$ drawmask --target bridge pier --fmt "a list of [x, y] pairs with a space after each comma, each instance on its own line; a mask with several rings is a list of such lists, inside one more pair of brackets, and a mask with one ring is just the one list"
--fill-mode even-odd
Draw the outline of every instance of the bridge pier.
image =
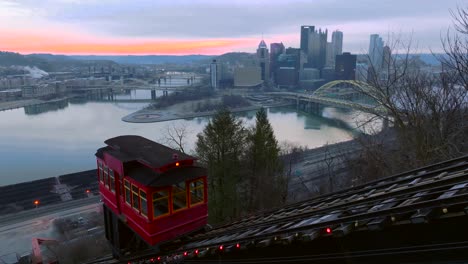
[[311, 113], [317, 115], [321, 115], [322, 111], [322, 108], [320, 104], [318, 103], [309, 101], [310, 106], [309, 109], [309, 113]]
[[299, 111], [303, 111], [307, 113], [317, 115], [321, 115], [322, 111], [322, 107], [319, 103], [308, 100], [300, 100], [298, 97], [296, 100], [296, 109]]
[[114, 96], [113, 91], [112, 89], [109, 89], [108, 93], [107, 98], [109, 101], [113, 101], [114, 100]]

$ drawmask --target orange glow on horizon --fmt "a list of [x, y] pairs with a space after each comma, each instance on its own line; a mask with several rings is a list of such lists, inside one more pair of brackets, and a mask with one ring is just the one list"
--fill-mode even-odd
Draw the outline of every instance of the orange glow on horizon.
[[208, 54], [210, 55], [223, 53], [235, 50], [238, 46], [250, 45], [257, 42], [257, 40], [249, 39], [213, 39], [191, 40], [163, 40], [157, 39], [153, 40], [139, 39], [141, 40], [127, 39], [106, 39], [75, 35], [68, 32], [55, 32], [55, 34], [39, 34], [36, 32], [4, 32], [0, 29], [0, 33], [4, 36], [0, 44], [0, 50], [5, 51], [18, 52], [23, 54], [36, 53], [42, 53], [63, 54], [70, 55], [74, 54], [79, 55], [89, 54], [100, 55], [136, 55], [169, 54], [179, 55], [186, 54]]

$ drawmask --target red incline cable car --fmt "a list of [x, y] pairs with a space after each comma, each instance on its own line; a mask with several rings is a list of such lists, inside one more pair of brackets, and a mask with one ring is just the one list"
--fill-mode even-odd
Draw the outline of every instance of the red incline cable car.
[[150, 247], [155, 247], [161, 243], [175, 238], [202, 228], [207, 224], [208, 209], [207, 204], [207, 176], [206, 169], [194, 165], [195, 158], [139, 136], [126, 135], [105, 140], [107, 146], [99, 149], [96, 154], [97, 160], [99, 187], [103, 202], [106, 232], [106, 237], [113, 246], [114, 254], [119, 256], [127, 251], [141, 250]]

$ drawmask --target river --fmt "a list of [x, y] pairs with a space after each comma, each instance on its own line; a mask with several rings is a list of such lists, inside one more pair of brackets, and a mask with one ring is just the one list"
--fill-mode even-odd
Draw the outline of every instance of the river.
[[[11, 184], [96, 168], [94, 155], [97, 148], [104, 146], [103, 141], [111, 137], [128, 134], [140, 135], [156, 141], [162, 142], [168, 127], [175, 125], [185, 125], [190, 132], [187, 141], [188, 149], [193, 150], [197, 134], [201, 132], [209, 120], [208, 116], [193, 119], [141, 124], [122, 122], [121, 118], [147, 105], [146, 103], [95, 102], [82, 99], [73, 99], [48, 105], [22, 108], [0, 112], [0, 166], [2, 173], [0, 180], [0, 185]], [[268, 108], [268, 116], [279, 142], [287, 141], [312, 148], [326, 144], [344, 141], [352, 139], [355, 134], [353, 118], [357, 112], [333, 108], [325, 108], [320, 116], [305, 114], [291, 108]], [[144, 99], [151, 95], [148, 91], [132, 91], [132, 93], [118, 97], [124, 99]], [[236, 114], [248, 127], [255, 122], [255, 111]]]

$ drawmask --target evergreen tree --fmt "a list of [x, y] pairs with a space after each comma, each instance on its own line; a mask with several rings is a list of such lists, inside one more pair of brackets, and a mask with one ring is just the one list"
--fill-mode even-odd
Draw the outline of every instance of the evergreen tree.
[[241, 121], [236, 119], [228, 110], [220, 110], [213, 118], [205, 128], [203, 132], [197, 135], [198, 139], [196, 143], [196, 151], [200, 161], [204, 163], [208, 170], [209, 175], [208, 179], [209, 197], [209, 219], [210, 223], [218, 222], [230, 219], [238, 216], [240, 212], [239, 185], [241, 181], [241, 160], [245, 146], [246, 138], [246, 132], [242, 125]]
[[248, 187], [249, 191], [248, 198], [248, 206], [250, 211], [260, 210], [273, 207], [279, 205], [282, 200], [284, 189], [282, 186], [284, 184], [282, 172], [282, 164], [279, 158], [280, 149], [272, 128], [268, 120], [266, 109], [262, 108], [256, 113], [256, 126], [250, 130], [247, 140], [248, 144], [246, 159], [246, 163], [248, 167], [249, 182]]

